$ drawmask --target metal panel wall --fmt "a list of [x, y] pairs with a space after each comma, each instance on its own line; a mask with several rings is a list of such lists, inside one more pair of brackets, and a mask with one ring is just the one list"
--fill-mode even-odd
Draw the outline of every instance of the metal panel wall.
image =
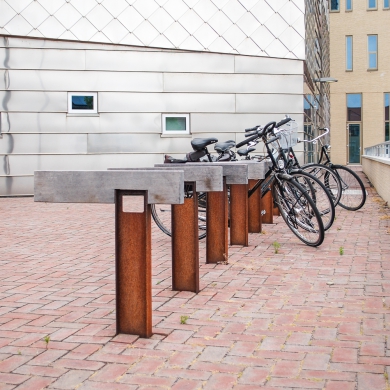
[[[3, 111], [3, 137], [0, 141], [0, 195], [32, 194], [32, 171], [43, 169], [105, 169], [111, 167], [147, 167], [163, 161], [164, 153], [180, 157], [190, 150], [191, 137], [217, 136], [221, 141], [229, 139], [243, 140], [243, 128], [280, 119], [288, 113], [302, 125], [303, 63], [299, 60], [281, 59], [200, 52], [168, 51], [93, 44], [48, 41], [37, 39], [8, 38], [8, 43], [0, 39], [0, 78], [0, 106]], [[67, 94], [75, 91], [98, 92], [98, 115], [75, 115], [67, 113]], [[162, 136], [162, 113], [190, 113], [191, 136]]]

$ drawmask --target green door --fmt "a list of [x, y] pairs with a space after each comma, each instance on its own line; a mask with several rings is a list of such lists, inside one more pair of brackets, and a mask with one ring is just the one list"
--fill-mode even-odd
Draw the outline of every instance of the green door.
[[349, 163], [354, 164], [352, 163], [359, 164], [360, 164], [360, 124], [349, 124], [348, 127], [348, 133], [349, 140], [348, 145]]

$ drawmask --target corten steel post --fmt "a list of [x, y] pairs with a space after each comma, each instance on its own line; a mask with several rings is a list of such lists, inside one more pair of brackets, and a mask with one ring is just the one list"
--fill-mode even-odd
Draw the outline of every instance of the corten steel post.
[[262, 219], [262, 223], [265, 224], [272, 224], [273, 222], [273, 203], [272, 192], [268, 191], [262, 199], [262, 213], [263, 211]]
[[[135, 191], [115, 190], [115, 197], [116, 257], [116, 333], [133, 334], [143, 337], [152, 337], [152, 319], [151, 256], [151, 207], [147, 203], [147, 191]], [[144, 213], [123, 212], [123, 196], [133, 196], [136, 195], [144, 195]]]
[[206, 237], [206, 263], [216, 263], [226, 261], [228, 260], [228, 198], [227, 193], [226, 177], [223, 178], [223, 191], [217, 192], [207, 192], [207, 201], [206, 218], [207, 222]]
[[[261, 233], [262, 226], [261, 205], [261, 185], [251, 196], [248, 200], [248, 229], [249, 233]], [[248, 184], [249, 188], [253, 188], [258, 181], [254, 179], [249, 179]]]
[[231, 184], [230, 187], [230, 245], [239, 245], [248, 246], [248, 184]]
[[184, 204], [178, 204], [172, 205], [172, 289], [182, 291], [199, 292], [199, 249], [198, 226], [198, 199], [196, 195], [196, 182], [185, 182], [186, 186], [192, 185], [193, 197], [184, 199]]

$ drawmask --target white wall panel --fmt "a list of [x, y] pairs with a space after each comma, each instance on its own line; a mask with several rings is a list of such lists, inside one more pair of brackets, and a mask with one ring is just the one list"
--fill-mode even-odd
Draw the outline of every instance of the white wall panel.
[[162, 137], [158, 134], [88, 134], [88, 153], [172, 153], [185, 153], [191, 150], [190, 142], [191, 138]]
[[169, 92], [198, 92], [221, 93], [302, 93], [303, 75], [274, 75], [232, 74], [214, 74], [166, 73], [164, 76], [164, 91]]
[[1, 101], [0, 109], [6, 111], [48, 112], [67, 112], [67, 92], [41, 92], [19, 91], [0, 91], [0, 103]]
[[282, 114], [278, 113], [260, 114], [233, 114], [203, 113], [191, 114], [191, 130], [194, 137], [203, 137], [203, 134], [214, 134], [217, 138], [221, 137], [220, 133], [224, 133], [229, 137], [229, 133], [234, 133], [241, 134], [244, 139], [244, 132], [245, 128], [251, 128], [257, 125], [264, 125], [272, 121], [279, 121], [284, 118], [284, 114], [291, 114], [291, 116], [297, 123], [299, 128], [303, 128], [303, 114], [294, 114], [287, 112]]
[[8, 122], [6, 123], [5, 113], [3, 113], [3, 133], [9, 132], [14, 134], [19, 133], [114, 133], [124, 132], [129, 133], [156, 133], [160, 134], [162, 130], [161, 121], [161, 113], [101, 113], [97, 116], [71, 116], [64, 113], [46, 113], [10, 112], [9, 115], [10, 128], [8, 130]]
[[253, 113], [260, 110], [265, 113], [269, 113], [282, 114], [286, 113], [295, 114], [303, 112], [303, 99], [302, 95], [282, 95], [274, 94], [276, 95], [266, 94], [241, 94], [236, 96], [236, 112], [241, 113]]
[[5, 68], [12, 69], [59, 69], [63, 70], [67, 69], [72, 70], [81, 70], [85, 69], [85, 52], [82, 50], [75, 50], [37, 49], [0, 48], [0, 59], [4, 59], [4, 62], [0, 60], [0, 62]]
[[172, 52], [120, 51], [110, 52], [110, 55], [101, 51], [92, 51], [86, 51], [86, 70], [128, 71], [187, 72], [231, 73], [234, 73], [234, 56], [222, 55], [223, 54], [203, 53]]
[[19, 175], [25, 175], [25, 171], [33, 173], [36, 170], [104, 170], [110, 168], [148, 167], [153, 167], [155, 164], [163, 162], [163, 154], [147, 154], [143, 153], [131, 154], [99, 154], [77, 155], [63, 155], [59, 154], [47, 155], [9, 155], [10, 176]]
[[14, 195], [33, 195], [34, 191], [34, 179], [33, 174], [29, 176], [0, 176], [0, 196]]
[[83, 153], [87, 153], [87, 134], [13, 134], [5, 133], [0, 143], [0, 154], [23, 153], [31, 154], [38, 153], [70, 153], [74, 154]]
[[160, 94], [152, 93], [119, 93], [103, 92], [99, 94], [99, 112], [168, 112], [174, 113], [207, 112], [235, 112], [235, 94], [212, 94], [164, 93]]
[[64, 113], [42, 113], [10, 112], [9, 115], [10, 128], [10, 132], [15, 133], [23, 133], [27, 132], [38, 133], [44, 132], [55, 133], [62, 133], [66, 132], [66, 122], [67, 118]]
[[162, 132], [161, 113], [100, 113], [100, 131], [105, 133], [116, 132], [141, 133], [156, 133], [160, 134]]
[[235, 59], [235, 73], [248, 73], [273, 74], [277, 74], [281, 75], [286, 74], [290, 74], [303, 75], [303, 61], [297, 60], [282, 59], [262, 57], [236, 56]]
[[162, 73], [120, 72], [72, 71], [28, 70], [9, 70], [9, 89], [13, 90], [64, 91], [130, 91], [163, 92], [163, 77]]

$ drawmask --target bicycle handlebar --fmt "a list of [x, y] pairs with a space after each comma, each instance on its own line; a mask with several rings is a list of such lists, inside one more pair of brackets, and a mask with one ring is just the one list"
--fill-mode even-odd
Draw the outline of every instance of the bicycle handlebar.
[[287, 123], [293, 119], [290, 118], [286, 118], [282, 120], [275, 125], [276, 128], [278, 128], [283, 125]]
[[329, 133], [329, 128], [319, 128], [319, 130], [325, 131], [324, 133], [315, 138], [311, 140], [300, 140], [297, 142], [303, 142], [312, 143], [319, 139], [320, 138], [324, 137], [325, 135]]
[[241, 143], [236, 144], [236, 148], [238, 148], [258, 138], [259, 136], [257, 132], [256, 133], [256, 134], [247, 139], [240, 142]]
[[[238, 148], [266, 134], [274, 129], [276, 125], [276, 122], [269, 122], [268, 124], [264, 126], [264, 128], [257, 131], [256, 132], [256, 133], [246, 140], [239, 142], [241, 143], [236, 144], [236, 148]], [[259, 126], [255, 127], [258, 128], [258, 127]]]
[[245, 134], [245, 136], [246, 138], [251, 136], [258, 133], [257, 132], [257, 131], [254, 132]]
[[252, 128], [249, 128], [245, 129], [245, 132], [257, 131], [256, 130], [261, 126], [259, 125], [256, 126]]

